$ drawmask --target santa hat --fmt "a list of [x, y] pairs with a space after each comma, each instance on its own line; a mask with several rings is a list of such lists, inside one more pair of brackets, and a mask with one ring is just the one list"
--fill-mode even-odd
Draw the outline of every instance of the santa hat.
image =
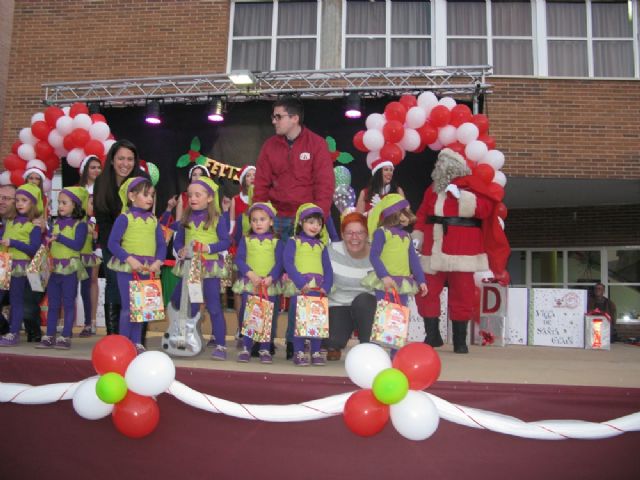
[[190, 168], [188, 175], [189, 180], [191, 180], [194, 170], [198, 168], [202, 170], [206, 176], [210, 178], [211, 177], [211, 173], [209, 171], [204, 165], [197, 164]]
[[83, 160], [80, 165], [79, 167], [79, 171], [80, 175], [82, 175], [85, 168], [89, 161], [94, 160], [94, 159], [101, 163], [99, 159], [96, 155], [87, 155]]
[[239, 177], [239, 182], [242, 186], [243, 181], [245, 177], [249, 172], [253, 170], [254, 172], [256, 171], [256, 167], [252, 165], [246, 165], [240, 170]]
[[394, 164], [391, 161], [387, 160], [379, 159], [375, 161], [374, 161], [371, 166], [371, 172], [372, 176], [380, 169], [386, 167], [390, 167], [394, 168]]
[[46, 178], [46, 174], [40, 169], [35, 167], [31, 167], [24, 171], [23, 178], [26, 182], [26, 180], [31, 173], [35, 173], [39, 175], [40, 176], [42, 181], [43, 186]]

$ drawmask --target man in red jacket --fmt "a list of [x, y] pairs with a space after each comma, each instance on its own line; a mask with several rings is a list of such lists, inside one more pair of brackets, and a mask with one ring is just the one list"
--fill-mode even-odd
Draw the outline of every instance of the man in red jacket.
[[[333, 163], [325, 140], [304, 126], [304, 107], [298, 99], [291, 97], [283, 97], [274, 103], [273, 112], [271, 117], [276, 134], [265, 141], [262, 147], [257, 161], [254, 185], [253, 202], [271, 202], [278, 212], [273, 227], [284, 243], [295, 231], [294, 219], [298, 207], [304, 203], [311, 202], [322, 208], [326, 222], [330, 216], [330, 211], [335, 185]], [[293, 356], [293, 332], [295, 324], [294, 309], [290, 308], [286, 335], [287, 345], [287, 360]]]

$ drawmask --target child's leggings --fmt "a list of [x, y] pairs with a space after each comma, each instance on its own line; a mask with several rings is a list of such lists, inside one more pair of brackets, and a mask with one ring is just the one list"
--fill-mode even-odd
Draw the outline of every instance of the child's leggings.
[[10, 282], [10, 291], [0, 290], [0, 303], [8, 292], [9, 298], [9, 302], [11, 306], [9, 323], [10, 321], [10, 333], [19, 334], [21, 325], [24, 315], [24, 295], [26, 287], [27, 278], [26, 276], [18, 277], [12, 276]]
[[54, 336], [57, 328], [58, 314], [61, 305], [64, 310], [64, 323], [62, 336], [69, 338], [72, 334], [72, 329], [75, 322], [75, 315], [76, 299], [78, 284], [78, 279], [77, 272], [67, 274], [51, 273], [47, 287], [48, 302], [47, 325], [47, 336]]
[[84, 318], [84, 322], [85, 326], [90, 326], [92, 323], [92, 312], [93, 314], [91, 298], [92, 271], [93, 267], [87, 267], [87, 273], [89, 274], [89, 278], [81, 281], [80, 292], [83, 304]]

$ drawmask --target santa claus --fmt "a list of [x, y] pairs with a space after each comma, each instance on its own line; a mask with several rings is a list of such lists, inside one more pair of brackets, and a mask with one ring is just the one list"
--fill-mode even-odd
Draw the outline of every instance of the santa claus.
[[423, 316], [426, 334], [425, 343], [435, 347], [443, 346], [443, 342], [439, 332], [440, 294], [444, 286], [448, 285], [448, 305], [449, 317], [452, 321], [454, 353], [469, 353], [466, 341], [468, 323], [474, 311], [474, 272], [491, 270], [499, 283], [508, 284], [509, 276], [505, 269], [510, 250], [495, 209], [502, 199], [500, 194], [479, 178], [472, 175], [464, 157], [450, 149], [445, 148], [440, 152], [432, 174], [433, 182], [425, 192], [422, 203], [417, 212], [413, 235], [422, 254], [422, 265], [427, 278], [428, 294], [424, 297], [416, 297], [419, 314]]

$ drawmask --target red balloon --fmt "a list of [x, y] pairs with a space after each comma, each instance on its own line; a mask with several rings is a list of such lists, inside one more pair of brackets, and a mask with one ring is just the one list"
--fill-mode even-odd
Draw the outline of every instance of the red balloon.
[[23, 169], [19, 170], [12, 170], [10, 176], [11, 182], [14, 186], [18, 187], [24, 184], [24, 180], [23, 176], [25, 171]]
[[413, 390], [422, 390], [432, 385], [438, 378], [441, 372], [441, 363], [438, 353], [430, 346], [423, 343], [409, 343], [400, 349], [396, 354], [393, 361], [393, 367], [402, 371], [407, 377], [409, 381], [409, 388]]
[[157, 403], [152, 397], [144, 396], [129, 391], [123, 400], [115, 404], [112, 414], [112, 420], [117, 430], [121, 433], [130, 438], [141, 438], [148, 435], [154, 431], [159, 421], [160, 413]]
[[407, 111], [411, 108], [417, 105], [417, 100], [415, 96], [410, 94], [405, 94], [400, 97], [399, 102], [403, 105], [404, 105]]
[[405, 119], [407, 111], [407, 109], [402, 103], [394, 101], [387, 104], [384, 111], [384, 115], [387, 121], [391, 121], [394, 120], [404, 124]]
[[89, 132], [85, 129], [79, 128], [75, 128], [70, 134], [73, 143], [76, 147], [83, 148], [86, 144], [91, 138]]
[[457, 127], [464, 123], [471, 122], [473, 117], [470, 109], [467, 105], [463, 104], [458, 104], [452, 108], [451, 113], [451, 118], [449, 122], [453, 126]]
[[131, 341], [126, 337], [121, 335], [108, 335], [97, 342], [94, 347], [92, 353], [92, 362], [95, 370], [100, 375], [110, 372], [115, 372], [124, 376], [129, 363], [138, 355], [135, 347]]
[[396, 143], [403, 139], [404, 133], [404, 128], [402, 123], [395, 120], [391, 120], [386, 123], [383, 127], [382, 131], [385, 141], [391, 143]]
[[489, 120], [487, 116], [483, 114], [475, 114], [472, 119], [472, 123], [474, 123], [478, 128], [480, 136], [481, 135], [487, 133], [489, 129]]
[[491, 183], [495, 174], [494, 168], [487, 164], [478, 164], [473, 170], [473, 175], [481, 179], [484, 183], [489, 184]]
[[44, 114], [46, 123], [52, 128], [55, 128], [57, 120], [62, 116], [64, 116], [64, 113], [62, 109], [56, 106], [50, 106], [45, 109]]
[[75, 148], [75, 144], [73, 138], [72, 133], [67, 134], [63, 139], [63, 147], [68, 151], [74, 150], [72, 149]]
[[380, 158], [391, 161], [395, 166], [402, 160], [403, 156], [402, 150], [396, 144], [392, 143], [385, 143], [385, 144], [380, 151]]
[[429, 117], [429, 122], [432, 126], [437, 127], [443, 127], [450, 123], [451, 113], [448, 108], [443, 105], [436, 105], [431, 111]]
[[87, 114], [89, 113], [87, 105], [84, 103], [74, 103], [70, 108], [69, 113], [69, 117], [73, 118], [77, 115], [82, 113]]
[[18, 151], [18, 149], [22, 144], [23, 143], [19, 140], [16, 140], [13, 144], [11, 148], [11, 152], [17, 155]]
[[32, 134], [38, 139], [46, 141], [51, 130], [51, 127], [44, 121], [37, 121], [32, 124], [31, 129]]
[[375, 397], [371, 389], [364, 389], [353, 393], [345, 403], [343, 417], [346, 425], [355, 434], [365, 437], [371, 436], [380, 432], [384, 427], [388, 421], [390, 413], [389, 406], [381, 403]]
[[508, 210], [504, 203], [501, 202], [496, 205], [495, 210], [496, 215], [503, 219], [504, 220], [506, 219], [508, 214]]
[[102, 122], [107, 123], [106, 119], [103, 114], [97, 113], [93, 113], [95, 114], [91, 114], [90, 117], [92, 121], [92, 123]]
[[361, 130], [356, 133], [353, 138], [353, 144], [356, 149], [362, 152], [367, 152], [369, 151], [366, 147], [363, 142], [363, 137], [366, 132], [365, 130]]
[[47, 141], [41, 140], [36, 143], [34, 149], [36, 154], [36, 158], [40, 159], [44, 159], [49, 157], [55, 151]]
[[419, 134], [421, 139], [421, 144], [429, 145], [433, 143], [437, 140], [438, 136], [438, 131], [435, 127], [428, 123], [425, 123], [424, 125], [416, 130]]
[[17, 155], [12, 153], [6, 156], [3, 161], [4, 166], [6, 170], [25, 170], [26, 166], [26, 162]]
[[98, 156], [104, 154], [104, 144], [100, 141], [95, 139], [91, 139], [85, 144], [84, 149], [86, 155], [94, 155]]
[[478, 139], [486, 144], [489, 150], [495, 149], [496, 145], [495, 139], [492, 137], [485, 133], [486, 134], [483, 134], [479, 135]]
[[502, 201], [504, 197], [504, 188], [500, 185], [494, 182], [491, 182], [488, 188], [489, 197], [497, 201]]
[[464, 157], [465, 155], [465, 145], [457, 141], [447, 145], [446, 144], [446, 148], [448, 148], [458, 153]]

